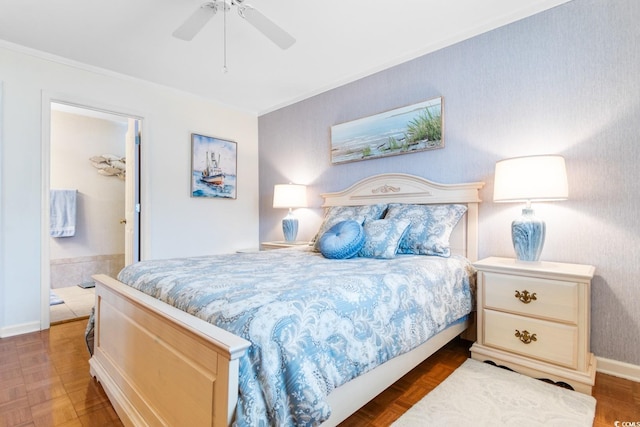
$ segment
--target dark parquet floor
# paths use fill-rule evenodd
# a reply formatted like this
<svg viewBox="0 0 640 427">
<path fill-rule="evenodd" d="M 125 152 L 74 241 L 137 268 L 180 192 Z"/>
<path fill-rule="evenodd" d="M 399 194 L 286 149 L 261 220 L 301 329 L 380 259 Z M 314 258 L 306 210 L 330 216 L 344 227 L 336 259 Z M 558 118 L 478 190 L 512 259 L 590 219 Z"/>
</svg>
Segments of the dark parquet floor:
<svg viewBox="0 0 640 427">
<path fill-rule="evenodd" d="M 0 339 L 0 427 L 81 426 L 123 426 L 99 384 L 89 376 L 88 354 L 83 337 L 86 320 L 55 325 L 45 331 Z M 387 426 L 439 384 L 469 357 L 469 342 L 457 339 L 448 344 L 342 423 L 342 427 L 361 426 Z M 595 427 L 612 427 L 617 422 L 635 422 L 640 426 L 640 383 L 597 373 L 594 395 L 597 400 Z"/>
</svg>

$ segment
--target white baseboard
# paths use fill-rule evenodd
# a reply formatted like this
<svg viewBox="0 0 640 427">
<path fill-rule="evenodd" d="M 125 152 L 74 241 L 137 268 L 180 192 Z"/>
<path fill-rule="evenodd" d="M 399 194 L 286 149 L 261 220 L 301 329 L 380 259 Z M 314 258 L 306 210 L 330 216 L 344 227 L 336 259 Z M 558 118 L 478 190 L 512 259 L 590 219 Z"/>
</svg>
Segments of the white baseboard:
<svg viewBox="0 0 640 427">
<path fill-rule="evenodd" d="M 33 322 L 16 325 L 8 326 L 9 327 L 0 328 L 0 338 L 5 338 L 18 335 L 34 332 L 40 331 L 40 326 L 41 326 L 39 321 Z"/>
<path fill-rule="evenodd" d="M 636 382 L 640 382 L 640 366 L 599 357 L 597 357 L 597 372 L 614 376 L 630 380 Z"/>
</svg>

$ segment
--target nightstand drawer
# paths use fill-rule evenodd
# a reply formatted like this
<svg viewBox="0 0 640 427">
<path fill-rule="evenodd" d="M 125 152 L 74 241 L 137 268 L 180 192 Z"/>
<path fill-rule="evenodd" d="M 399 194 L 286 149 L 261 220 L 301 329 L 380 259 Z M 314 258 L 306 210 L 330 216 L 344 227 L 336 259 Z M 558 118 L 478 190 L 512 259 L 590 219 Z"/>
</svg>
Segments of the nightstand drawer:
<svg viewBox="0 0 640 427">
<path fill-rule="evenodd" d="M 552 320 L 556 320 L 576 324 L 578 319 L 578 283 L 531 277 L 482 272 L 484 283 L 484 307 Z"/>
<path fill-rule="evenodd" d="M 575 369 L 577 365 L 578 343 L 578 327 L 566 325 L 489 310 L 484 310 L 484 344 L 515 353 Z M 516 336 L 517 330 L 522 336 Z"/>
</svg>

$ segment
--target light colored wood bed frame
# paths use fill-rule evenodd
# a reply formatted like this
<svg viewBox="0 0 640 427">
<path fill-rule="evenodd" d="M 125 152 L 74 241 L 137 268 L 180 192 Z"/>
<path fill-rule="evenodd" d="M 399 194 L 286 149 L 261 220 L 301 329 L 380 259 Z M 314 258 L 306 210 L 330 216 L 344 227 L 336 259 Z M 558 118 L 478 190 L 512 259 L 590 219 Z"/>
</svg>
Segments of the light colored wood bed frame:
<svg viewBox="0 0 640 427">
<path fill-rule="evenodd" d="M 123 423 L 128 426 L 226 426 L 232 422 L 237 400 L 239 359 L 249 346 L 250 342 L 151 297 L 105 275 L 96 275 L 96 305 L 94 354 L 90 361 L 90 373 L 100 382 Z M 419 177 L 405 174 L 381 174 L 363 180 L 340 192 L 323 194 L 324 206 L 361 205 L 377 203 L 413 203 L 426 204 L 459 203 L 468 205 L 468 210 L 451 235 L 452 253 L 464 255 L 472 261 L 477 260 L 478 236 L 478 210 L 480 182 L 448 185 L 434 183 Z M 329 396 L 333 416 L 322 425 L 335 426 L 392 384 L 468 327 L 468 321 L 451 326 L 412 351 L 395 358 L 334 390 Z"/>
</svg>

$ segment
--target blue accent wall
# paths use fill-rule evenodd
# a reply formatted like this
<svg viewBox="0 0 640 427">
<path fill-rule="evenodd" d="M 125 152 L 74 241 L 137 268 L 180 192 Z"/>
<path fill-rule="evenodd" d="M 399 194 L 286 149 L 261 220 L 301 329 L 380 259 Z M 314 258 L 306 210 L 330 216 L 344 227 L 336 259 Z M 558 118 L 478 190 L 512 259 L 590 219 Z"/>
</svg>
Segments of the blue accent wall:
<svg viewBox="0 0 640 427">
<path fill-rule="evenodd" d="M 574 0 L 550 10 L 377 73 L 259 117 L 260 240 L 282 240 L 280 221 L 286 212 L 270 207 L 274 184 L 291 182 L 309 185 L 310 208 L 295 211 L 300 221 L 299 239 L 312 239 L 320 221 L 320 193 L 340 190 L 365 177 L 383 172 L 405 172 L 443 183 L 486 181 L 480 213 L 480 256 L 514 256 L 509 225 L 523 206 L 492 203 L 494 162 L 507 157 L 548 153 L 565 155 L 569 179 L 569 201 L 534 205 L 535 211 L 547 224 L 547 238 L 541 260 L 593 264 L 597 275 L 592 284 L 592 351 L 599 357 L 640 365 L 640 287 L 636 279 L 640 274 L 640 226 L 638 221 L 640 180 L 640 6 L 638 0 Z M 330 126 L 436 97 L 444 96 L 444 149 L 336 165 L 330 165 Z"/>
</svg>

